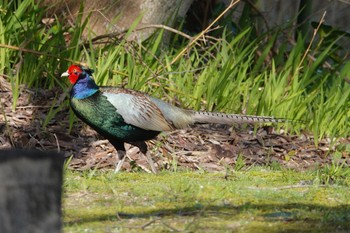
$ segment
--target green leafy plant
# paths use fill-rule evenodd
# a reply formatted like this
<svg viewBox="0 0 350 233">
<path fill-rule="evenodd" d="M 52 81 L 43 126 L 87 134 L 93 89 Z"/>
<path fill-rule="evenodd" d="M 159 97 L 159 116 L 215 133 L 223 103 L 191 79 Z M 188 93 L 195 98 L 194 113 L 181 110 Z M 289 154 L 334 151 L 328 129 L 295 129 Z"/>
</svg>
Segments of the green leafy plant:
<svg viewBox="0 0 350 233">
<path fill-rule="evenodd" d="M 220 34 L 201 40 L 207 32 L 201 32 L 202 37 L 192 37 L 197 42 L 182 40 L 169 42 L 175 47 L 166 47 L 162 43 L 164 29 L 158 30 L 148 39 L 141 44 L 133 43 L 123 39 L 113 40 L 105 44 L 95 45 L 96 41 L 91 38 L 82 39 L 82 33 L 88 22 L 90 17 L 82 18 L 83 4 L 74 25 L 65 25 L 57 19 L 50 25 L 44 25 L 41 21 L 44 9 L 40 8 L 36 2 L 25 0 L 18 3 L 12 1 L 5 5 L 0 14 L 0 73 L 11 82 L 14 100 L 13 105 L 14 110 L 23 85 L 34 88 L 52 88 L 57 86 L 66 91 L 67 87 L 63 81 L 57 79 L 61 72 L 65 71 L 72 61 L 83 62 L 95 70 L 94 77 L 99 85 L 119 85 L 143 91 L 182 107 L 200 110 L 265 115 L 291 119 L 295 122 L 286 126 L 293 132 L 299 132 L 305 128 L 315 135 L 315 144 L 318 144 L 318 139 L 326 137 L 337 138 L 349 135 L 350 131 L 350 86 L 346 81 L 349 75 L 350 66 L 346 56 L 340 56 L 343 52 L 341 46 L 336 46 L 338 40 L 334 39 L 332 43 L 315 37 L 310 42 L 301 37 L 292 43 L 287 32 L 292 24 L 283 25 L 258 36 L 250 26 L 242 27 L 233 34 L 229 27 L 231 23 L 224 17 L 224 27 Z M 43 123 L 45 127 L 60 109 L 51 109 L 48 120 Z M 71 128 L 75 119 L 72 114 L 69 121 Z M 70 39 L 67 43 L 63 34 L 70 34 Z M 136 20 L 134 25 L 126 34 L 130 34 L 137 24 Z M 173 40 L 179 37 L 178 33 Z"/>
<path fill-rule="evenodd" d="M 331 164 L 327 164 L 322 168 L 315 171 L 316 176 L 315 180 L 317 183 L 329 185 L 336 184 L 350 185 L 350 173 L 349 169 L 345 163 L 345 162 L 340 163 L 338 162 L 333 161 Z"/>
</svg>

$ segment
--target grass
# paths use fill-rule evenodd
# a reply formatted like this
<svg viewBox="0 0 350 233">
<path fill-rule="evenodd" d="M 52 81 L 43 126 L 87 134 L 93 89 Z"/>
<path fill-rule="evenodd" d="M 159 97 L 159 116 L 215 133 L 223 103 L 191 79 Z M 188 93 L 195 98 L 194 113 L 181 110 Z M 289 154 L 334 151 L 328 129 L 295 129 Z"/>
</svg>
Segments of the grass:
<svg viewBox="0 0 350 233">
<path fill-rule="evenodd" d="M 255 167 L 247 171 L 230 172 L 226 179 L 224 174 L 200 173 L 186 171 L 174 172 L 163 171 L 158 175 L 139 173 L 125 173 L 115 174 L 111 172 L 97 171 L 92 175 L 88 172 L 79 173 L 67 170 L 64 187 L 65 191 L 63 200 L 64 226 L 64 232 L 138 232 L 142 229 L 148 232 L 180 231 L 191 232 L 335 232 L 348 232 L 350 228 L 350 200 L 349 196 L 350 176 L 346 176 L 347 185 L 317 185 L 317 174 L 312 172 L 298 172 L 287 170 L 274 171 L 259 167 Z"/>
</svg>

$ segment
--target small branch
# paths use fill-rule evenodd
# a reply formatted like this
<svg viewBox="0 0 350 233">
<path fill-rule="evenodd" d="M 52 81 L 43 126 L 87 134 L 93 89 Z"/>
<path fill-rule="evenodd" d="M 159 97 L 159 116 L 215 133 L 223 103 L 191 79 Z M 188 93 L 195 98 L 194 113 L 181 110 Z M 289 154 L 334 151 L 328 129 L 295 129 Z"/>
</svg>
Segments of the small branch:
<svg viewBox="0 0 350 233">
<path fill-rule="evenodd" d="M 46 53 L 33 50 L 19 47 L 17 46 L 8 45 L 4 44 L 0 44 L 0 48 L 5 48 L 19 51 L 24 52 L 31 53 L 37 55 L 42 55 L 59 59 L 62 59 L 61 57 L 54 55 Z M 66 61 L 73 62 L 71 63 L 79 64 L 79 62 L 74 61 L 70 59 L 64 58 L 63 59 Z"/>
<path fill-rule="evenodd" d="M 155 219 L 151 220 L 140 226 L 125 226 L 125 228 L 134 229 L 140 229 L 145 230 L 146 227 L 156 222 L 157 220 L 158 219 Z M 120 216 L 118 213 L 117 217 L 120 221 L 121 220 Z"/>
<path fill-rule="evenodd" d="M 311 46 L 320 27 L 324 21 L 325 15 L 326 15 L 326 11 L 325 11 L 322 16 L 318 25 L 316 29 L 314 29 L 312 38 L 309 44 L 308 45 L 307 49 L 304 54 L 298 66 L 300 70 L 300 68 L 302 65 L 302 64 L 306 58 L 307 57 L 311 59 L 313 61 L 317 60 L 316 59 L 313 55 L 309 54 L 309 52 L 311 48 Z M 323 65 L 323 67 L 327 68 L 331 70 L 334 70 L 332 66 L 329 62 L 325 61 Z M 343 80 L 350 84 L 350 78 L 346 77 L 344 77 Z M 297 44 L 293 41 L 291 40 L 289 40 L 292 45 L 293 45 Z M 340 74 L 337 70 L 335 74 L 340 75 Z"/>
<path fill-rule="evenodd" d="M 141 229 L 144 230 L 145 230 L 146 227 L 156 222 L 156 219 L 154 219 L 150 221 L 141 226 Z"/>
<path fill-rule="evenodd" d="M 157 24 L 149 24 L 151 25 L 147 25 L 140 27 L 137 28 L 133 31 L 141 31 L 147 29 L 154 28 L 163 29 L 180 35 L 187 39 L 191 40 L 194 38 L 180 31 L 165 25 Z M 128 29 L 127 29 L 120 32 L 115 32 L 102 35 L 95 37 L 92 40 L 91 38 L 91 42 L 95 42 L 102 39 L 117 38 L 124 36 L 128 31 Z M 84 43 L 84 45 L 88 45 L 90 43 Z"/>
<path fill-rule="evenodd" d="M 325 11 L 322 16 L 316 29 L 314 29 L 312 38 L 311 39 L 310 43 L 309 43 L 307 48 L 298 66 L 300 70 L 302 64 L 308 55 L 309 52 L 311 48 L 311 44 L 312 45 L 315 38 L 320 27 L 324 21 L 325 15 L 326 15 L 326 11 Z"/>
<path fill-rule="evenodd" d="M 297 185 L 293 185 L 278 187 L 271 188 L 269 187 L 260 187 L 262 188 L 256 187 L 247 187 L 248 189 L 257 190 L 274 190 L 274 191 L 287 189 L 304 188 L 309 188 L 314 187 L 316 186 L 314 185 L 303 185 L 299 184 Z M 320 187 L 324 188 L 329 186 L 326 185 L 318 185 L 316 187 Z"/>
<path fill-rule="evenodd" d="M 170 62 L 170 65 L 172 65 L 181 57 L 182 57 L 185 52 L 188 51 L 189 48 L 208 32 L 213 25 L 221 18 L 234 6 L 241 1 L 239 0 L 235 0 L 237 1 L 232 0 L 230 4 L 215 20 L 204 30 L 200 33 L 192 40 L 191 41 L 176 57 Z"/>
<path fill-rule="evenodd" d="M 63 58 L 59 56 L 53 55 L 48 53 L 42 52 L 37 51 L 20 47 L 16 46 L 8 45 L 4 44 L 0 44 L 0 48 L 5 48 L 15 50 L 22 52 L 30 53 L 41 56 L 45 56 L 54 58 L 58 59 L 62 59 L 69 62 L 76 64 L 83 65 L 83 66 L 87 66 L 87 64 L 83 62 L 77 61 L 75 61 L 71 59 L 67 58 Z"/>
<path fill-rule="evenodd" d="M 171 231 L 176 232 L 181 232 L 181 231 L 164 222 L 165 221 L 161 221 L 162 224 L 166 227 L 170 229 Z"/>
<path fill-rule="evenodd" d="M 33 105 L 30 105 L 26 106 L 16 106 L 15 110 L 16 109 L 26 109 L 37 108 L 41 109 L 42 107 L 42 109 L 51 108 L 56 108 L 60 107 L 60 105 L 48 106 L 41 106 Z"/>
</svg>

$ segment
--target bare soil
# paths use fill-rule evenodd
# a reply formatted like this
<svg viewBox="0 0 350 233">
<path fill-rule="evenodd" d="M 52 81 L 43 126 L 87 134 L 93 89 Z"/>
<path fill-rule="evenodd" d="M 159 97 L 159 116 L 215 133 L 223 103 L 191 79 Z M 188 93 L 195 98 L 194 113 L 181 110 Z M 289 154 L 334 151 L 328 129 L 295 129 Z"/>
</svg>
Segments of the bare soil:
<svg viewBox="0 0 350 233">
<path fill-rule="evenodd" d="M 274 165 L 279 164 L 284 167 L 302 170 L 324 165 L 331 162 L 331 156 L 338 144 L 350 144 L 350 138 L 339 139 L 336 144 L 331 145 L 329 139 L 325 138 L 315 145 L 312 134 L 304 133 L 297 135 L 291 135 L 280 130 L 277 132 L 276 127 L 268 126 L 257 126 L 254 132 L 254 125 L 236 125 L 232 127 L 221 125 L 197 125 L 191 128 L 162 133 L 156 139 L 149 141 L 148 145 L 155 163 L 159 170 L 180 168 L 195 169 L 202 169 L 206 171 L 222 171 L 229 167 L 235 166 L 238 157 L 244 160 L 245 165 Z M 46 151 L 50 150 L 63 152 L 67 157 L 73 156 L 69 168 L 82 170 L 96 168 L 113 169 L 117 161 L 115 150 L 111 144 L 79 120 L 74 123 L 71 131 L 69 134 L 69 108 L 67 100 L 68 96 L 58 89 L 48 90 L 30 90 L 23 88 L 19 97 L 16 108 L 12 110 L 13 100 L 12 93 L 8 84 L 3 83 L 0 87 L 1 101 L 0 128 L 0 149 L 9 148 L 34 148 Z M 138 148 L 127 146 L 127 152 L 128 158 L 122 168 L 128 171 L 142 169 L 149 172 L 149 168 L 144 155 L 140 154 Z M 41 127 L 49 115 L 50 109 L 55 110 L 66 100 L 66 106 L 59 110 L 55 116 L 51 119 L 46 127 Z M 342 151 L 342 159 L 350 166 L 350 157 L 348 153 Z"/>
</svg>

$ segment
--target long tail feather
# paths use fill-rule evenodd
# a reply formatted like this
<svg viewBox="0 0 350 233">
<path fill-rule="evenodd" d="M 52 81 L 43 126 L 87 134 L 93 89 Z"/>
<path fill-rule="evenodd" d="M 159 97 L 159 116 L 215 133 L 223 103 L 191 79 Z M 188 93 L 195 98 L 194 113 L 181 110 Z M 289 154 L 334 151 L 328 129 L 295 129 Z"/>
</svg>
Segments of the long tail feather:
<svg viewBox="0 0 350 233">
<path fill-rule="evenodd" d="M 193 117 L 194 121 L 194 123 L 210 123 L 225 124 L 246 123 L 264 123 L 268 122 L 277 123 L 284 122 L 288 122 L 290 121 L 286 119 L 276 118 L 268 116 L 258 116 L 250 115 L 228 114 L 220 113 L 206 112 L 195 112 Z"/>
</svg>

